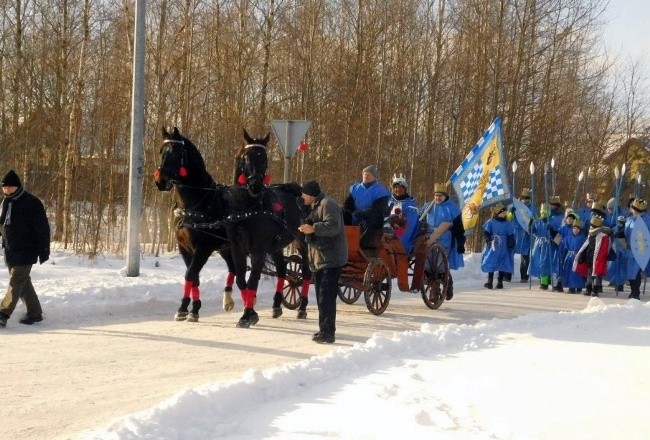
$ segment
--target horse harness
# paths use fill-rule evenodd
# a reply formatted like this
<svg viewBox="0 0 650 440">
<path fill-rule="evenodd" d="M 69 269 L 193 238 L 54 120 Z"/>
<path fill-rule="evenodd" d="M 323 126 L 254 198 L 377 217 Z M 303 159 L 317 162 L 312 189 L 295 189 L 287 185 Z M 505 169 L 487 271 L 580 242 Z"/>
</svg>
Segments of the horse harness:
<svg viewBox="0 0 650 440">
<path fill-rule="evenodd" d="M 222 219 L 211 221 L 211 216 L 201 211 L 179 208 L 174 209 L 174 215 L 181 218 L 176 226 L 177 230 L 184 228 L 193 229 L 208 234 L 207 230 L 214 230 L 227 227 L 248 220 L 260 217 L 270 218 L 274 220 L 281 226 L 281 230 L 274 238 L 275 243 L 280 242 L 282 233 L 287 229 L 293 237 L 298 238 L 289 228 L 284 217 L 279 215 L 274 211 L 260 206 L 262 203 L 262 197 L 260 201 L 255 204 L 251 208 L 233 213 Z M 219 188 L 209 188 L 215 191 Z M 211 203 L 208 207 L 208 211 L 212 205 Z M 222 188 L 226 186 L 220 185 Z"/>
</svg>

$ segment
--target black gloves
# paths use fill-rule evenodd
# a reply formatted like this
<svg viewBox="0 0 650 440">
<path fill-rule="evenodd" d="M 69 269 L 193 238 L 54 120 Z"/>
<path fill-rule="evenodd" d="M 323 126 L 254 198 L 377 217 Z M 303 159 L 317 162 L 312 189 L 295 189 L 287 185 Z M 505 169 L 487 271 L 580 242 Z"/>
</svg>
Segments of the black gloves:
<svg viewBox="0 0 650 440">
<path fill-rule="evenodd" d="M 461 254 L 464 254 L 466 250 L 465 249 L 464 245 L 460 244 L 457 247 L 457 252 Z"/>
<path fill-rule="evenodd" d="M 416 235 L 424 235 L 428 233 L 428 225 L 426 221 L 420 221 L 418 225 L 418 234 Z"/>
<path fill-rule="evenodd" d="M 38 257 L 40 264 L 42 264 L 49 260 L 49 253 L 43 253 L 38 256 Z"/>
</svg>

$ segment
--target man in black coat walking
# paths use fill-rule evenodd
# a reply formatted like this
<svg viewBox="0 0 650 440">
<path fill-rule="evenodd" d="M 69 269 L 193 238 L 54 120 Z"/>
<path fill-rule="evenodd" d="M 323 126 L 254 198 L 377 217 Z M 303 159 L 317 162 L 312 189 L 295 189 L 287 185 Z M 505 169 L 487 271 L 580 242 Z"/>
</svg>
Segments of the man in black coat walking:
<svg viewBox="0 0 650 440">
<path fill-rule="evenodd" d="M 0 327 L 4 327 L 14 311 L 20 298 L 25 303 L 27 314 L 18 322 L 28 325 L 42 321 L 42 310 L 40 302 L 32 284 L 30 274 L 33 265 L 39 260 L 41 264 L 49 259 L 50 251 L 50 227 L 43 204 L 38 198 L 23 189 L 19 176 L 11 169 L 3 178 L 1 182 L 4 197 L 0 212 L 0 233 L 4 250 L 5 262 L 9 271 L 9 286 L 0 306 Z"/>
</svg>

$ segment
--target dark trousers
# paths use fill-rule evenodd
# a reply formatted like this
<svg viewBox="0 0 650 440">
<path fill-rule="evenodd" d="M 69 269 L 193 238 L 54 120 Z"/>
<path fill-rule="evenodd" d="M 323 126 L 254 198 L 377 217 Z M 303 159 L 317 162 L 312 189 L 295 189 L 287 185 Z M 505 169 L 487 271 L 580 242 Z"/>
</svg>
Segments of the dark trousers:
<svg viewBox="0 0 650 440">
<path fill-rule="evenodd" d="M 32 284 L 30 274 L 33 265 L 28 265 L 24 266 L 8 266 L 9 274 L 9 286 L 5 296 L 0 306 L 0 312 L 10 318 L 16 307 L 19 299 L 22 299 L 27 309 L 27 316 L 32 317 L 37 317 L 42 315 L 42 310 L 40 302 Z"/>
<path fill-rule="evenodd" d="M 319 330 L 324 333 L 330 335 L 334 335 L 336 330 L 335 322 L 336 320 L 336 301 L 338 296 L 339 288 L 338 282 L 342 271 L 342 267 L 323 269 L 313 273 L 313 276 L 319 313 Z"/>
<path fill-rule="evenodd" d="M 530 257 L 531 256 L 522 254 L 521 256 L 520 269 L 520 275 L 522 280 L 527 280 L 529 276 L 528 275 L 528 271 L 530 259 Z"/>
</svg>

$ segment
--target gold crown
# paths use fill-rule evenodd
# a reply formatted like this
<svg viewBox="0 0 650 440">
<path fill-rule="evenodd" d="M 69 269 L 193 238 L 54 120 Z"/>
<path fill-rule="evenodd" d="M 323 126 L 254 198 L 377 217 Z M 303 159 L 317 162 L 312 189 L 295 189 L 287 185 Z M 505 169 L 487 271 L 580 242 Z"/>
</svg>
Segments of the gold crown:
<svg viewBox="0 0 650 440">
<path fill-rule="evenodd" d="M 637 211 L 640 212 L 645 212 L 647 209 L 647 203 L 644 199 L 635 198 L 635 200 L 633 201 L 631 206 Z"/>
<path fill-rule="evenodd" d="M 550 199 L 550 205 L 561 205 L 561 200 L 559 196 L 552 196 Z"/>
<path fill-rule="evenodd" d="M 532 193 L 531 189 L 525 188 L 523 188 L 522 192 L 520 197 L 525 198 L 530 198 L 532 197 Z"/>
<path fill-rule="evenodd" d="M 599 227 L 602 226 L 603 222 L 603 218 L 599 216 L 595 215 L 593 215 L 590 220 L 590 222 L 591 226 L 595 227 Z"/>
<path fill-rule="evenodd" d="M 583 223 L 582 222 L 580 219 L 575 219 L 572 226 L 575 227 L 582 228 Z"/>
<path fill-rule="evenodd" d="M 507 208 L 501 203 L 498 203 L 492 207 L 491 208 L 491 213 L 493 216 L 498 214 Z"/>
<path fill-rule="evenodd" d="M 448 194 L 447 185 L 446 183 L 437 183 L 435 184 L 434 185 L 434 193 L 441 193 Z"/>
</svg>

